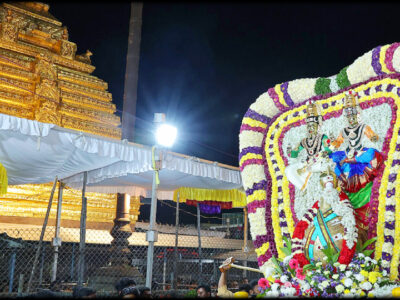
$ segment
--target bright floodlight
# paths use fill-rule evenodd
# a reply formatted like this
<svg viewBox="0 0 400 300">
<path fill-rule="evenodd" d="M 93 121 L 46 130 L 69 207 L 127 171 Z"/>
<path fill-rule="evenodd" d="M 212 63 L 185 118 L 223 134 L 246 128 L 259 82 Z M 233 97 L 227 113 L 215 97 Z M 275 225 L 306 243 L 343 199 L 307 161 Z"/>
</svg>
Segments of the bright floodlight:
<svg viewBox="0 0 400 300">
<path fill-rule="evenodd" d="M 176 127 L 166 124 L 162 124 L 158 126 L 156 133 L 156 138 L 157 144 L 167 147 L 171 147 L 174 143 L 177 135 L 177 131 Z"/>
</svg>

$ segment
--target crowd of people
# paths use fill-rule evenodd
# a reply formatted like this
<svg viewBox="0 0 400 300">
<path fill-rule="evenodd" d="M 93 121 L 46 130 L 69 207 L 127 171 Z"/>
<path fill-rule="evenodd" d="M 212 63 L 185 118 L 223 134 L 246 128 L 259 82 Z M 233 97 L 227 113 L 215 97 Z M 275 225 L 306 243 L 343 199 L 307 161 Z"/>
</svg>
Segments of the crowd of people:
<svg viewBox="0 0 400 300">
<path fill-rule="evenodd" d="M 151 289 L 145 286 L 137 286 L 136 282 L 133 278 L 123 277 L 115 283 L 115 289 L 119 298 L 152 298 Z M 56 281 L 52 283 L 48 289 L 39 289 L 33 296 L 33 298 L 55 298 L 63 296 L 66 297 L 60 291 L 59 282 Z M 75 287 L 72 292 L 72 298 L 84 299 L 87 298 L 95 298 L 97 297 L 95 289 L 88 287 Z"/>
<path fill-rule="evenodd" d="M 212 297 L 219 298 L 249 298 L 257 296 L 260 292 L 257 279 L 250 281 L 246 278 L 242 278 L 241 282 L 234 280 L 228 281 L 228 272 L 231 267 L 232 259 L 227 259 L 220 267 L 221 274 L 218 283 L 214 282 L 208 283 L 199 283 L 192 287 L 194 288 L 184 294 L 179 293 L 175 290 L 168 290 L 161 294 L 153 295 L 150 288 L 145 286 L 138 286 L 133 278 L 126 277 L 119 279 L 115 285 L 115 288 L 118 298 L 181 298 L 208 298 Z M 63 296 L 60 292 L 61 288 L 57 280 L 50 285 L 49 289 L 41 289 L 33 296 L 36 298 L 53 298 Z M 96 298 L 96 290 L 89 287 L 74 287 L 72 294 L 72 298 Z"/>
<path fill-rule="evenodd" d="M 256 279 L 249 282 L 247 278 L 243 278 L 243 279 L 240 285 L 238 281 L 233 281 L 231 284 L 230 289 L 228 289 L 228 270 L 231 268 L 232 258 L 228 258 L 224 262 L 220 268 L 221 273 L 220 278 L 218 284 L 217 294 L 215 296 L 223 298 L 245 298 L 254 297 L 261 292 L 258 285 L 258 280 Z M 199 288 L 197 291 L 197 296 L 201 298 L 202 291 L 199 296 Z M 214 296 L 211 293 L 209 296 L 210 297 Z"/>
</svg>

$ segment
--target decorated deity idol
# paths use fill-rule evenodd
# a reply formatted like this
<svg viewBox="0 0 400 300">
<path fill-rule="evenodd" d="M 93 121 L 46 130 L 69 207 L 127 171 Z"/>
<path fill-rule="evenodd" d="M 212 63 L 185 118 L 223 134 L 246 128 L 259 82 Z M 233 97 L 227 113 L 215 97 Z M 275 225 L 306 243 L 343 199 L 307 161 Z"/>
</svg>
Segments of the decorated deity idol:
<svg viewBox="0 0 400 300">
<path fill-rule="evenodd" d="M 346 143 L 346 149 L 343 151 L 337 151 L 330 154 L 330 157 L 336 164 L 335 172 L 339 179 L 341 186 L 346 192 L 353 193 L 357 192 L 364 187 L 376 177 L 379 168 L 382 162 L 382 156 L 379 151 L 373 148 L 368 148 L 363 146 L 363 136 L 376 143 L 379 139 L 378 135 L 367 125 L 361 122 L 359 115 L 359 107 L 357 99 L 358 95 L 350 92 L 345 96 L 343 109 L 349 125 L 342 130 L 336 140 L 331 143 L 331 149 L 339 148 L 344 143 Z"/>
<path fill-rule="evenodd" d="M 338 257 L 338 261 L 343 264 L 349 264 L 355 252 L 358 235 L 358 231 L 354 214 L 354 210 L 347 196 L 344 192 L 339 192 L 336 188 L 336 176 L 332 170 L 329 168 L 320 174 L 319 179 L 320 191 L 319 196 L 319 200 L 314 203 L 312 207 L 308 207 L 307 211 L 297 224 L 292 236 L 292 250 L 293 258 L 297 259 L 302 266 L 309 263 L 312 260 L 319 260 L 325 263 L 322 258 L 326 255 L 321 251 L 330 247 L 334 252 L 339 253 Z"/>
<path fill-rule="evenodd" d="M 337 151 L 330 154 L 330 158 L 336 163 L 335 172 L 338 177 L 341 187 L 347 194 L 356 212 L 356 218 L 359 228 L 360 241 L 365 242 L 367 238 L 369 223 L 369 204 L 373 180 L 376 176 L 383 161 L 381 153 L 377 150 L 373 148 L 368 148 L 363 146 L 363 137 L 369 138 L 372 142 L 377 142 L 379 139 L 378 135 L 367 125 L 361 122 L 359 114 L 358 95 L 350 91 L 345 97 L 343 110 L 348 122 L 348 126 L 343 129 L 336 140 L 331 143 L 330 149 L 339 148 L 343 143 L 346 147 L 344 151 Z"/>
<path fill-rule="evenodd" d="M 295 163 L 291 164 L 285 169 L 285 173 L 289 181 L 299 190 L 304 191 L 306 188 L 310 178 L 313 172 L 318 172 L 319 170 L 321 160 L 328 155 L 331 151 L 329 147 L 329 138 L 324 134 L 320 134 L 320 128 L 322 125 L 322 117 L 320 114 L 318 105 L 314 102 L 310 102 L 307 106 L 307 116 L 306 120 L 307 132 L 307 137 L 302 140 L 294 149 L 289 145 L 287 152 L 288 156 L 292 158 L 297 158 L 300 152 L 305 150 L 307 154 L 306 160 L 301 160 Z"/>
</svg>

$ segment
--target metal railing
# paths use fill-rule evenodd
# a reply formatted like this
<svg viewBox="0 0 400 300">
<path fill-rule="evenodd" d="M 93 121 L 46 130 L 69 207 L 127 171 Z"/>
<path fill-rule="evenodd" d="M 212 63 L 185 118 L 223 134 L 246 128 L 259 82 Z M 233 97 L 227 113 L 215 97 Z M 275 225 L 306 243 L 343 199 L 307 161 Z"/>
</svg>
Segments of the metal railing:
<svg viewBox="0 0 400 300">
<path fill-rule="evenodd" d="M 138 285 L 144 285 L 147 273 L 146 264 L 148 247 L 143 232 L 134 232 L 129 239 L 129 246 L 122 248 L 113 243 L 113 238 L 108 230 L 87 230 L 83 264 L 79 262 L 79 228 L 60 228 L 61 244 L 52 242 L 57 227 L 47 226 L 38 257 L 35 273 L 32 280 L 30 292 L 34 293 L 40 288 L 51 288 L 67 294 L 72 293 L 72 289 L 82 280 L 83 285 L 94 288 L 98 295 L 116 295 L 115 284 L 121 277 L 132 277 L 136 280 Z M 183 293 L 194 288 L 200 281 L 213 285 L 217 284 L 220 274 L 218 267 L 226 257 L 241 253 L 238 263 L 251 267 L 258 268 L 254 253 L 248 254 L 247 259 L 242 252 L 243 240 L 215 236 L 201 236 L 201 252 L 198 247 L 198 236 L 179 234 L 179 246 L 175 249 L 176 235 L 169 230 L 165 233 L 160 231 L 161 225 L 158 229 L 159 238 L 154 248 L 152 287 L 153 293 L 163 293 L 173 288 Z M 34 228 L 0 228 L 0 288 L 0 296 L 7 297 L 25 294 L 35 259 L 41 233 L 41 227 Z M 233 269 L 229 273 L 230 280 L 240 280 L 244 277 L 251 279 L 259 278 L 260 274 Z M 56 281 L 52 283 L 54 276 L 54 267 Z M 82 273 L 78 272 L 82 267 Z"/>
</svg>

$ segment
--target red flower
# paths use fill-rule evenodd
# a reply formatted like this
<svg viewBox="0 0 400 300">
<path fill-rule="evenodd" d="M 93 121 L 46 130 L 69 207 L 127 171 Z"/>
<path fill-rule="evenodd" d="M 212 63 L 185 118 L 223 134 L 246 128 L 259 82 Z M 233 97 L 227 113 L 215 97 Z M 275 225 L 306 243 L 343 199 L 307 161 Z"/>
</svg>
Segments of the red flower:
<svg viewBox="0 0 400 300">
<path fill-rule="evenodd" d="M 259 279 L 258 284 L 262 289 L 265 289 L 270 287 L 270 285 L 268 280 L 264 278 L 260 278 L 262 279 Z"/>
<path fill-rule="evenodd" d="M 340 255 L 338 259 L 338 262 L 342 264 L 346 264 L 346 265 L 350 263 L 355 253 L 356 249 L 356 243 L 354 243 L 354 245 L 350 250 L 347 245 L 346 240 L 343 240 L 342 249 L 340 253 Z"/>
<path fill-rule="evenodd" d="M 305 257 L 304 253 L 300 253 L 293 255 L 293 258 L 297 259 L 298 263 L 299 261 L 299 266 L 302 267 L 305 265 L 309 264 L 309 262 L 307 258 Z"/>
<path fill-rule="evenodd" d="M 348 194 L 345 194 L 342 190 L 339 194 L 339 197 L 341 201 L 348 199 L 347 200 L 349 199 L 347 195 Z"/>
<path fill-rule="evenodd" d="M 298 268 L 299 267 L 299 263 L 297 259 L 293 258 L 289 261 L 289 267 L 293 269 L 294 270 Z"/>
<path fill-rule="evenodd" d="M 306 276 L 304 275 L 303 274 L 303 269 L 301 268 L 296 268 L 296 277 L 301 280 L 304 280 Z"/>
<path fill-rule="evenodd" d="M 298 222 L 293 233 L 292 238 L 304 239 L 305 232 L 309 225 L 309 223 L 303 220 L 302 220 Z"/>
</svg>

